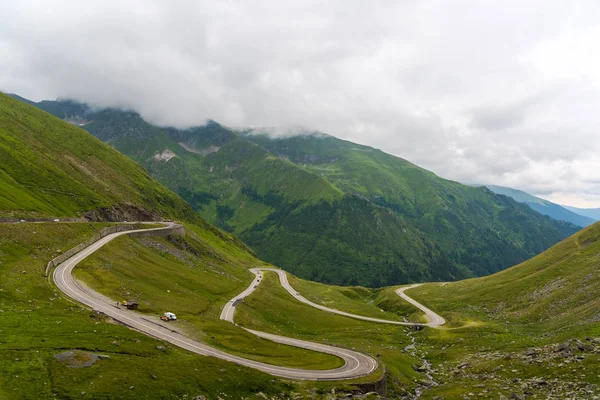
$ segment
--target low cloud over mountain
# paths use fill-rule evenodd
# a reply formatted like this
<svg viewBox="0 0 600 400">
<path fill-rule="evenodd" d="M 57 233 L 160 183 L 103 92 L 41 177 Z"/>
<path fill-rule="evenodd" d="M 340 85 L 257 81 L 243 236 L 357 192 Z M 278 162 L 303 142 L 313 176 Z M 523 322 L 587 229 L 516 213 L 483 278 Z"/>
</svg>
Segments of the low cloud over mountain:
<svg viewBox="0 0 600 400">
<path fill-rule="evenodd" d="M 209 118 L 233 126 L 302 126 L 384 149 L 447 177 L 466 182 L 492 182 L 529 191 L 560 203 L 584 206 L 600 206 L 600 194 L 597 128 L 600 124 L 600 59 L 594 51 L 600 35 L 597 1 L 470 2 L 431 1 L 365 3 L 358 1 L 318 2 L 199 2 L 107 1 L 66 2 L 56 1 L 0 1 L 4 22 L 0 28 L 0 89 L 37 100 L 62 96 L 95 104 L 134 108 L 153 123 L 184 127 L 203 123 Z"/>
</svg>

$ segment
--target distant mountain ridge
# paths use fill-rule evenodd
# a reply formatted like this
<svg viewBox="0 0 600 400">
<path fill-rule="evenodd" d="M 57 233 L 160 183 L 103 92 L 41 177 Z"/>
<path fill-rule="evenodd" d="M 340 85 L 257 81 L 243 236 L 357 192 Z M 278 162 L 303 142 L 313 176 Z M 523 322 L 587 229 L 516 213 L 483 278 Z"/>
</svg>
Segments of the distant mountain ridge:
<svg viewBox="0 0 600 400">
<path fill-rule="evenodd" d="M 569 206 L 562 206 L 569 210 L 573 212 L 596 221 L 600 221 L 600 208 L 580 208 Z"/>
<path fill-rule="evenodd" d="M 554 219 L 569 222 L 577 226 L 586 227 L 596 222 L 599 219 L 593 219 L 582 213 L 578 213 L 570 207 L 562 206 L 526 193 L 526 192 L 515 189 L 493 185 L 484 185 L 495 193 L 508 196 L 519 202 L 527 204 L 533 209 L 541 214 L 546 215 Z M 598 215 L 600 219 L 600 210 L 598 210 Z"/>
<path fill-rule="evenodd" d="M 328 283 L 377 286 L 429 280 L 453 280 L 490 274 L 530 258 L 578 230 L 574 225 L 550 219 L 507 197 L 497 195 L 484 187 L 470 187 L 444 179 L 409 162 L 376 149 L 317 133 L 290 137 L 272 138 L 255 130 L 234 131 L 212 121 L 203 126 L 187 129 L 163 128 L 151 125 L 134 112 L 113 109 L 95 110 L 74 101 L 43 101 L 35 105 L 66 120 L 86 121 L 83 128 L 144 166 L 152 176 L 183 197 L 199 214 L 220 227 L 236 234 L 256 251 L 259 257 L 305 278 Z"/>
</svg>

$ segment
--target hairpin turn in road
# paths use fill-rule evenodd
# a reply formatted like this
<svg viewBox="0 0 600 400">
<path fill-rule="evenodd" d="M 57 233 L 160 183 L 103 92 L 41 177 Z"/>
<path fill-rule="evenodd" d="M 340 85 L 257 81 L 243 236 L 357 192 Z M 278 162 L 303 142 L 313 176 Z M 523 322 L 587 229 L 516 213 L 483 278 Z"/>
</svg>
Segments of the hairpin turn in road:
<svg viewBox="0 0 600 400">
<path fill-rule="evenodd" d="M 262 371 L 269 374 L 285 378 L 305 380 L 330 380 L 351 379 L 368 375 L 377 369 L 378 363 L 373 357 L 351 350 L 247 329 L 246 330 L 258 336 L 279 343 L 334 355 L 344 359 L 344 365 L 339 368 L 327 370 L 311 370 L 283 367 L 264 363 L 229 354 L 188 337 L 176 331 L 172 327 L 156 318 L 138 312 L 117 307 L 114 301 L 78 283 L 72 276 L 72 271 L 78 263 L 117 237 L 142 231 L 147 232 L 171 229 L 177 225 L 171 222 L 164 222 L 164 227 L 128 231 L 111 234 L 90 245 L 58 266 L 53 273 L 53 279 L 58 288 L 69 297 L 111 317 L 135 330 L 201 355 L 215 357 Z M 414 286 L 397 289 L 397 294 L 425 312 L 430 322 L 423 324 L 384 320 L 354 315 L 319 305 L 306 299 L 292 288 L 284 271 L 270 268 L 255 268 L 250 271 L 255 274 L 255 278 L 249 287 L 225 305 L 221 314 L 221 319 L 234 323 L 235 308 L 239 300 L 251 294 L 262 281 L 262 271 L 269 270 L 276 272 L 279 276 L 282 285 L 295 299 L 315 308 L 353 318 L 374 322 L 401 325 L 423 325 L 435 327 L 445 323 L 444 319 L 404 294 L 404 290 Z"/>
</svg>

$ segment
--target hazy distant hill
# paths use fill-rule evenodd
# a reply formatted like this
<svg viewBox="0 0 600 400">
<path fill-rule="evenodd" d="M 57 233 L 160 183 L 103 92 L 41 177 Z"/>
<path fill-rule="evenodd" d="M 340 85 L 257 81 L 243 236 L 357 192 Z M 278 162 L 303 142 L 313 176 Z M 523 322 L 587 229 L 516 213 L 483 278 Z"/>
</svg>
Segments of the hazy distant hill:
<svg viewBox="0 0 600 400">
<path fill-rule="evenodd" d="M 84 105 L 70 101 L 44 101 L 36 105 L 57 116 L 74 122 L 143 165 L 151 175 L 179 194 L 203 216 L 219 226 L 236 234 L 254 249 L 260 258 L 274 263 L 302 277 L 330 283 L 375 286 L 429 280 L 452 280 L 493 273 L 530 258 L 578 230 L 574 225 L 550 219 L 507 197 L 497 195 L 483 187 L 470 187 L 441 178 L 407 161 L 378 150 L 319 133 L 312 133 L 277 139 L 251 131 L 237 133 L 215 122 L 185 130 L 157 127 L 147 123 L 135 112 L 110 109 L 94 111 Z"/>
<path fill-rule="evenodd" d="M 600 208 L 580 208 L 568 206 L 563 206 L 567 209 L 573 212 L 586 217 L 594 220 L 595 221 L 599 221 L 600 219 Z"/>
<path fill-rule="evenodd" d="M 557 220 L 566 221 L 578 226 L 585 227 L 594 223 L 597 219 L 589 218 L 582 213 L 578 213 L 570 207 L 562 206 L 534 196 L 522 191 L 515 189 L 500 186 L 486 185 L 491 190 L 496 193 L 508 196 L 519 202 L 527 204 L 533 209 L 544 215 L 547 215 Z M 598 212 L 600 219 L 600 208 Z"/>
</svg>

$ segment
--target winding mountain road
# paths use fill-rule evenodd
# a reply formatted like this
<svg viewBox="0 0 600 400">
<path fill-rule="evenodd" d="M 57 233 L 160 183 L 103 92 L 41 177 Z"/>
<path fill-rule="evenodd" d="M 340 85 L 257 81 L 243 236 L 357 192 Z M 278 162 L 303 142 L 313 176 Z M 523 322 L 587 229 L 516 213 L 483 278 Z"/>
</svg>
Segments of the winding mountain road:
<svg viewBox="0 0 600 400">
<path fill-rule="evenodd" d="M 421 285 L 417 284 L 397 289 L 396 292 L 399 296 L 423 311 L 430 322 L 424 323 L 407 322 L 381 319 L 362 316 L 330 308 L 313 302 L 305 298 L 290 285 L 285 271 L 273 268 L 253 268 L 249 270 L 255 274 L 255 278 L 248 288 L 234 298 L 224 306 L 221 314 L 220 319 L 234 323 L 235 308 L 238 303 L 257 289 L 262 279 L 262 271 L 271 271 L 277 273 L 281 284 L 288 292 L 292 296 L 297 300 L 312 307 L 328 312 L 356 319 L 379 323 L 408 326 L 428 326 L 434 328 L 444 324 L 446 320 L 437 314 L 408 296 L 404 293 L 404 291 Z"/>
<path fill-rule="evenodd" d="M 344 365 L 339 368 L 327 370 L 309 370 L 276 366 L 232 355 L 192 339 L 176 331 L 173 324 L 166 323 L 155 317 L 142 314 L 138 312 L 120 308 L 115 301 L 100 294 L 87 287 L 73 278 L 72 271 L 78 263 L 117 237 L 138 232 L 159 231 L 169 229 L 177 225 L 166 221 L 164 227 L 127 231 L 110 234 L 89 246 L 65 261 L 54 270 L 52 277 L 57 287 L 69 297 L 111 317 L 116 320 L 140 332 L 201 355 L 215 357 L 262 371 L 280 377 L 304 380 L 331 380 L 350 379 L 371 374 L 378 366 L 377 361 L 371 357 L 352 350 L 246 329 L 250 333 L 275 342 L 334 355 L 344 360 Z M 286 272 L 269 268 L 253 268 L 255 278 L 249 287 L 225 305 L 220 316 L 221 319 L 234 323 L 235 309 L 239 301 L 253 292 L 262 281 L 262 271 L 268 270 L 276 272 L 279 276 L 282 286 L 297 300 L 321 310 L 367 321 L 400 325 L 422 325 L 436 327 L 444 323 L 444 319 L 404 294 L 404 290 L 417 285 L 396 290 L 400 296 L 424 311 L 430 320 L 428 324 L 418 324 L 365 317 L 344 312 L 319 305 L 308 300 L 295 291 L 288 282 Z"/>
</svg>

